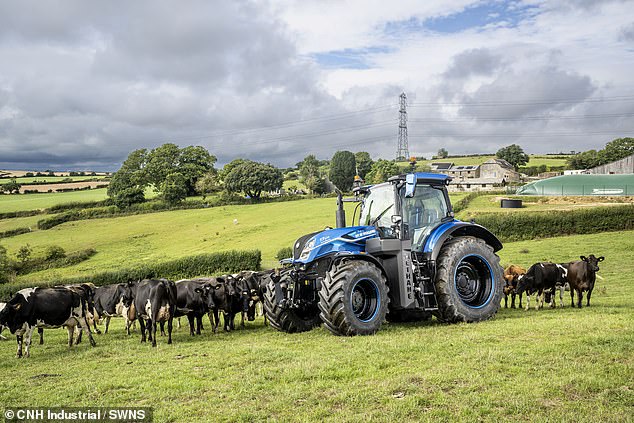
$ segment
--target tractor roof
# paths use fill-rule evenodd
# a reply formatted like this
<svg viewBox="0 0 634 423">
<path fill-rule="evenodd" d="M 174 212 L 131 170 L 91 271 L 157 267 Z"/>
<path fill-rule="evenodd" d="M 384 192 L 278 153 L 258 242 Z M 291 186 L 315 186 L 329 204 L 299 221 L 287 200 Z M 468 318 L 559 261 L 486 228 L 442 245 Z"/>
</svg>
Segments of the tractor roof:
<svg viewBox="0 0 634 423">
<path fill-rule="evenodd" d="M 440 184 L 444 185 L 448 183 L 452 178 L 448 175 L 435 173 L 428 173 L 418 172 L 412 174 L 395 176 L 389 179 L 389 181 L 406 180 L 407 176 L 411 175 L 415 175 L 416 183 L 419 184 L 432 184 L 436 185 Z"/>
</svg>

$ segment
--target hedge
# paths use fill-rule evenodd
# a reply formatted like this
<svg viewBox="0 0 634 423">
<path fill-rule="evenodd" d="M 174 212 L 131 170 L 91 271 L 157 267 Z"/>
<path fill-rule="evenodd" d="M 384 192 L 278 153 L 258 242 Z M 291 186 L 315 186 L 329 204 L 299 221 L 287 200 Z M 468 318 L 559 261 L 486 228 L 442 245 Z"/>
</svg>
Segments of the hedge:
<svg viewBox="0 0 634 423">
<path fill-rule="evenodd" d="M 2 238 L 6 238 L 30 232 L 31 230 L 30 228 L 26 227 L 21 227 L 23 228 L 18 228 L 11 230 L 0 232 L 0 239 Z"/>
<path fill-rule="evenodd" d="M 62 278 L 56 278 L 45 281 L 30 281 L 0 285 L 0 298 L 7 300 L 11 294 L 21 289 L 32 286 L 43 287 L 91 282 L 98 286 L 150 278 L 161 278 L 178 279 L 227 273 L 236 273 L 242 270 L 259 270 L 261 262 L 261 252 L 257 250 L 249 250 L 247 251 L 229 251 L 190 256 L 148 265 L 106 271 L 90 275 Z"/>
<path fill-rule="evenodd" d="M 634 205 L 627 205 L 623 206 L 599 207 L 579 210 L 526 213 L 497 213 L 477 215 L 474 221 L 488 229 L 504 242 L 527 240 L 577 234 L 586 234 L 611 231 L 634 230 Z"/>
<path fill-rule="evenodd" d="M 6 212 L 0 213 L 0 219 L 7 219 L 21 217 L 27 217 L 42 214 L 42 210 L 21 210 L 23 211 Z"/>
</svg>

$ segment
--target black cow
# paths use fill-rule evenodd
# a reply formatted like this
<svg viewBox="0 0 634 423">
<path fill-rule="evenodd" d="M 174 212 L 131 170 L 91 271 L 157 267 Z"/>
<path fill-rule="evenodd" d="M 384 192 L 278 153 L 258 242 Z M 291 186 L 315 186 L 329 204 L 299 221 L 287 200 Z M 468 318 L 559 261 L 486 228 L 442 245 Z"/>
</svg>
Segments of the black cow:
<svg viewBox="0 0 634 423">
<path fill-rule="evenodd" d="M 604 260 L 603 256 L 597 258 L 592 254 L 588 257 L 580 256 L 581 260 L 569 263 L 568 268 L 568 281 L 570 285 L 571 303 L 573 308 L 575 306 L 574 301 L 574 292 L 577 291 L 578 301 L 577 305 L 580 309 L 582 306 L 583 291 L 587 291 L 587 306 L 590 306 L 590 300 L 596 279 L 596 272 L 600 271 L 598 263 Z"/>
<path fill-rule="evenodd" d="M 243 271 L 238 274 L 238 278 L 243 279 L 244 287 L 248 292 L 248 304 L 247 317 L 248 321 L 254 321 L 256 316 L 256 309 L 257 305 L 262 303 L 263 299 L 263 289 L 266 284 L 264 281 L 267 276 L 273 272 L 269 270 L 270 271 L 262 271 L 258 272 L 254 271 Z M 266 325 L 266 314 L 264 322 Z"/>
<path fill-rule="evenodd" d="M 200 335 L 202 326 L 202 317 L 206 314 L 212 311 L 215 307 L 215 303 L 213 297 L 213 291 L 215 288 L 208 280 L 200 279 L 194 280 L 181 280 L 176 282 L 177 298 L 175 317 L 187 316 L 190 327 L 190 335 L 194 336 L 194 334 Z M 195 334 L 194 331 L 194 320 L 196 320 L 197 325 Z"/>
<path fill-rule="evenodd" d="M 86 332 L 92 346 L 96 346 L 86 319 L 87 309 L 87 304 L 80 294 L 71 289 L 64 287 L 54 287 L 52 288 L 29 288 L 19 291 L 6 305 L 0 313 L 0 323 L 8 327 L 12 334 L 16 335 L 18 345 L 17 358 L 22 357 L 23 341 L 25 345 L 25 356 L 29 358 L 32 334 L 35 327 L 54 328 L 65 326 L 68 330 L 69 347 L 73 345 L 74 329 L 77 325 Z"/>
<path fill-rule="evenodd" d="M 224 319 L 224 330 L 229 332 L 232 310 L 236 301 L 236 295 L 235 282 L 233 276 L 229 275 L 225 275 L 207 279 L 213 288 L 212 295 L 215 305 L 213 309 L 209 314 L 209 318 L 213 328 L 213 332 L 216 333 L 220 321 L 219 312 L 222 311 Z"/>
<path fill-rule="evenodd" d="M 127 301 L 129 304 L 129 298 L 131 297 L 130 288 L 127 284 L 122 283 L 99 287 L 95 290 L 94 299 L 94 306 L 96 318 L 100 319 L 105 317 L 105 329 L 104 333 L 108 333 L 110 321 L 112 317 L 120 316 L 124 316 L 124 305 Z M 129 336 L 129 327 L 126 323 L 126 327 Z"/>
<path fill-rule="evenodd" d="M 152 346 L 156 348 L 156 333 L 158 324 L 167 321 L 168 325 L 168 344 L 172 344 L 172 325 L 176 307 L 177 299 L 176 287 L 173 281 L 162 279 L 152 280 L 143 280 L 134 285 L 131 289 L 133 300 L 129 305 L 133 304 L 138 318 L 142 335 L 141 342 L 146 342 L 146 325 L 148 338 L 152 342 Z"/>
<path fill-rule="evenodd" d="M 567 270 L 565 267 L 559 264 L 546 262 L 533 264 L 528 270 L 526 274 L 518 277 L 517 293 L 521 295 L 525 291 L 527 295 L 526 311 L 530 306 L 530 297 L 533 293 L 537 293 L 536 306 L 536 310 L 543 306 L 545 290 L 553 293 L 557 285 L 563 286 L 566 280 Z M 555 307 L 554 295 L 552 295 L 550 306 Z"/>
</svg>

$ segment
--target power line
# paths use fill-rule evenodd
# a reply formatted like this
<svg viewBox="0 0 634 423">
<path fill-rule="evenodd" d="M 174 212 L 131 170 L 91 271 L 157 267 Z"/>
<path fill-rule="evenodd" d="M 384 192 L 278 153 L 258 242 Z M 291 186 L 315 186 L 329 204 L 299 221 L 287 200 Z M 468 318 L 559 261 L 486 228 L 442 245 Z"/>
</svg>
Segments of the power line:
<svg viewBox="0 0 634 423">
<path fill-rule="evenodd" d="M 634 96 L 629 95 L 627 96 L 618 96 L 599 98 L 556 99 L 546 100 L 538 100 L 538 99 L 519 102 L 497 101 L 486 101 L 464 102 L 415 102 L 408 104 L 412 107 L 439 106 L 470 106 L 483 107 L 487 106 L 532 105 L 550 105 L 564 103 L 593 103 L 619 101 L 634 101 Z"/>
<path fill-rule="evenodd" d="M 624 113 L 618 114 L 614 113 L 614 114 L 589 115 L 571 116 L 536 116 L 514 117 L 465 117 L 449 118 L 445 119 L 441 118 L 424 118 L 418 119 L 414 118 L 409 120 L 411 122 L 430 123 L 434 122 L 449 123 L 467 121 L 538 121 L 542 120 L 546 121 L 553 120 L 572 120 L 595 119 L 609 118 L 634 117 L 634 113 Z"/>
</svg>

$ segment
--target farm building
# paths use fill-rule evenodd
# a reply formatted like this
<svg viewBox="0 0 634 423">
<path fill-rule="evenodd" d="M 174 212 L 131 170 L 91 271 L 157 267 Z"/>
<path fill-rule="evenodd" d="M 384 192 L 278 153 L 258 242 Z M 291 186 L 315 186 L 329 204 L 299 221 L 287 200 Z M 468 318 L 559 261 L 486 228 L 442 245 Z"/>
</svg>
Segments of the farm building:
<svg viewBox="0 0 634 423">
<path fill-rule="evenodd" d="M 634 195 L 634 174 L 626 175 L 595 175 L 580 174 L 576 175 L 565 175 L 537 181 L 525 185 L 519 188 L 517 192 L 518 195 L 561 195 L 566 196 L 589 195 Z"/>
<path fill-rule="evenodd" d="M 620 160 L 616 161 L 587 170 L 591 174 L 600 174 L 604 175 L 621 174 L 634 174 L 634 154 L 631 155 Z"/>
<path fill-rule="evenodd" d="M 491 190 L 507 185 L 510 182 L 517 182 L 521 181 L 521 174 L 515 170 L 511 164 L 502 159 L 494 158 L 487 161 L 479 165 L 457 165 L 447 162 L 440 162 L 432 163 L 431 167 L 433 171 L 449 175 L 453 178 L 448 188 L 451 191 L 468 191 Z"/>
</svg>

